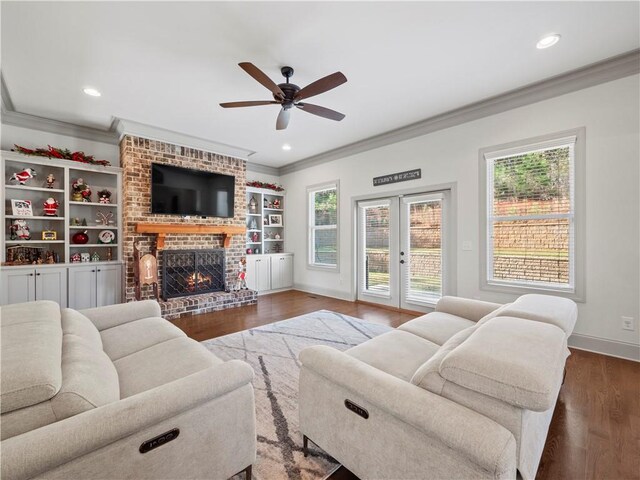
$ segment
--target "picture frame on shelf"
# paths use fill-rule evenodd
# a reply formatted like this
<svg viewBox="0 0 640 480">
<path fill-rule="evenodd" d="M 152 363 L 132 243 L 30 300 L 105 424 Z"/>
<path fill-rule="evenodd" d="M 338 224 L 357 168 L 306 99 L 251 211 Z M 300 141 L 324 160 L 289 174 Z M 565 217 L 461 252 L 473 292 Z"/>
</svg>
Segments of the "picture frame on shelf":
<svg viewBox="0 0 640 480">
<path fill-rule="evenodd" d="M 265 226 L 269 226 L 269 220 L 268 216 L 265 216 L 263 220 L 263 225 Z"/>
<path fill-rule="evenodd" d="M 278 214 L 269 214 L 268 217 L 269 222 L 269 226 L 273 226 L 274 227 L 279 226 L 283 226 L 282 219 L 282 215 Z"/>
<path fill-rule="evenodd" d="M 12 215 L 16 216 L 25 217 L 32 217 L 33 215 L 32 202 L 29 200 L 11 199 L 12 209 Z"/>
</svg>

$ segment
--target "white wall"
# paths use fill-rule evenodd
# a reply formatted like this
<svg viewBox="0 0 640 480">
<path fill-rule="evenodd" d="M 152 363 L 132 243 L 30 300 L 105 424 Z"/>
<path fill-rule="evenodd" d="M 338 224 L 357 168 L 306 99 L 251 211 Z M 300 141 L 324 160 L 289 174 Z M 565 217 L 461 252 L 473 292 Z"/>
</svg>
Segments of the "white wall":
<svg viewBox="0 0 640 480">
<path fill-rule="evenodd" d="M 108 160 L 114 166 L 119 166 L 119 146 L 117 145 L 94 141 L 32 129 L 3 124 L 0 133 L 0 145 L 2 150 L 11 150 L 15 144 L 28 148 L 45 148 L 49 145 L 60 148 L 66 148 L 72 151 L 83 151 L 88 155 L 92 155 L 97 159 L 101 159 Z"/>
<path fill-rule="evenodd" d="M 281 179 L 287 191 L 285 250 L 295 252 L 295 283 L 305 289 L 353 300 L 352 281 L 355 263 L 352 253 L 351 198 L 364 195 L 379 195 L 385 192 L 455 182 L 457 187 L 457 295 L 503 302 L 513 300 L 512 296 L 479 290 L 479 204 L 478 149 L 584 126 L 586 130 L 587 235 L 586 242 L 586 303 L 579 304 L 579 318 L 575 333 L 636 345 L 640 343 L 638 333 L 640 285 L 639 262 L 640 233 L 639 160 L 639 76 L 635 75 L 426 135 L 285 175 Z M 306 268 L 306 186 L 335 179 L 340 179 L 340 272 L 321 272 Z M 422 180 L 372 188 L 372 177 L 422 167 Z M 636 330 L 632 332 L 621 329 L 621 316 L 635 317 Z M 473 251 L 461 251 L 462 241 L 472 241 Z"/>
<path fill-rule="evenodd" d="M 279 176 L 251 171 L 248 167 L 247 172 L 247 181 L 258 181 L 263 182 L 280 184 L 281 180 Z"/>
</svg>

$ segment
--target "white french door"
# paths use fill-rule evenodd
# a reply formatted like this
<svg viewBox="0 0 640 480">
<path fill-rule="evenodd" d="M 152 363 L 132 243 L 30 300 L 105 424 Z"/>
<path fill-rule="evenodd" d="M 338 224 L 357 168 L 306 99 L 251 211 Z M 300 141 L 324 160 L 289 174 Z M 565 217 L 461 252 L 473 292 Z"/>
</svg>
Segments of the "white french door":
<svg viewBox="0 0 640 480">
<path fill-rule="evenodd" d="M 425 311 L 434 305 L 446 291 L 445 265 L 447 258 L 446 244 L 447 236 L 446 206 L 449 192 L 439 192 L 402 196 L 396 196 L 358 202 L 357 213 L 358 299 L 364 301 L 410 310 Z"/>
</svg>

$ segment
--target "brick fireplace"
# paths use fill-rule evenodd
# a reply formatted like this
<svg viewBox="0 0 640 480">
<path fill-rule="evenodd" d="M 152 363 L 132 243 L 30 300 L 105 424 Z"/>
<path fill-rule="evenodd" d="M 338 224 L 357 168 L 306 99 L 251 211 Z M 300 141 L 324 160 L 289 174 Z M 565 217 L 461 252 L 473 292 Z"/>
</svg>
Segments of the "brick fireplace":
<svg viewBox="0 0 640 480">
<path fill-rule="evenodd" d="M 123 171 L 123 252 L 125 263 L 125 300 L 131 301 L 135 300 L 133 261 L 133 246 L 136 242 L 142 254 L 150 252 L 156 240 L 156 235 L 135 232 L 138 223 L 164 223 L 212 226 L 216 225 L 246 227 L 246 162 L 240 159 L 134 136 L 127 135 L 122 138 L 120 145 L 120 158 Z M 187 221 L 176 215 L 151 214 L 151 163 L 159 163 L 231 175 L 235 176 L 235 210 L 233 218 L 192 218 Z M 224 235 L 199 233 L 195 234 L 168 234 L 164 239 L 164 251 L 218 250 L 224 254 L 223 271 L 224 282 L 230 288 L 236 281 L 238 263 L 244 255 L 244 235 L 231 235 L 229 248 L 223 248 Z M 189 313 L 202 313 L 256 303 L 256 291 L 229 292 L 216 289 L 187 296 L 178 296 L 160 301 L 165 318 L 176 318 Z M 158 251 L 160 290 L 163 288 L 164 255 Z M 151 286 L 142 286 L 142 298 L 154 298 Z"/>
</svg>

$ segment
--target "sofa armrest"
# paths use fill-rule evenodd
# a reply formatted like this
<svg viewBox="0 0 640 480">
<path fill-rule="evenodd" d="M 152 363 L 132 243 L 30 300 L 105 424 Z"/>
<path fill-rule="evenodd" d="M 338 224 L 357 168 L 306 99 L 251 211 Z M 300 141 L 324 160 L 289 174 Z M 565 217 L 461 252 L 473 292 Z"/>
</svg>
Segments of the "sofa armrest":
<svg viewBox="0 0 640 480">
<path fill-rule="evenodd" d="M 303 369 L 308 369 L 347 390 L 351 391 L 380 409 L 421 431 L 426 435 L 459 452 L 480 467 L 490 472 L 515 472 L 516 444 L 514 437 L 507 429 L 493 421 L 467 408 L 386 373 L 335 349 L 325 346 L 313 346 L 305 349 L 299 354 Z"/>
<path fill-rule="evenodd" d="M 137 320 L 152 317 L 161 317 L 161 311 L 159 303 L 154 300 L 139 301 L 83 310 L 79 312 L 89 318 L 99 331 L 100 331 Z"/>
<path fill-rule="evenodd" d="M 2 441 L 1 446 L 1 477 L 14 480 L 26 480 L 150 427 L 162 421 L 176 416 L 251 383 L 254 375 L 251 367 L 243 361 L 232 360 L 144 392 Z"/>
<path fill-rule="evenodd" d="M 436 305 L 435 311 L 446 313 L 464 318 L 476 322 L 502 306 L 501 304 L 459 297 L 449 296 L 443 296 Z"/>
</svg>

